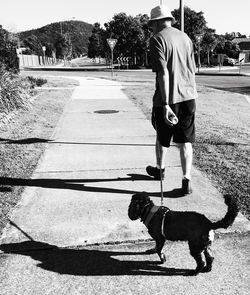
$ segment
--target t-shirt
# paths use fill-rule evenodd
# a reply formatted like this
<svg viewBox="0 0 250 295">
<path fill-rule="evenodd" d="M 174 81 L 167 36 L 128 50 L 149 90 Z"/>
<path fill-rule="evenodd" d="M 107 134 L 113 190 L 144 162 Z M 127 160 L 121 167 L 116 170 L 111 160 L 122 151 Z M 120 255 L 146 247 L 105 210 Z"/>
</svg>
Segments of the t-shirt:
<svg viewBox="0 0 250 295">
<path fill-rule="evenodd" d="M 175 28 L 169 27 L 170 28 L 165 28 L 150 39 L 150 48 L 152 67 L 152 71 L 157 73 L 161 71 L 168 71 L 169 77 L 169 104 L 173 104 L 197 98 L 198 94 L 197 93 L 195 79 L 195 72 L 196 68 L 194 58 L 193 44 L 187 34 Z M 161 106 L 165 104 L 162 99 L 160 90 L 156 77 L 156 90 L 153 99 L 153 106 Z"/>
</svg>

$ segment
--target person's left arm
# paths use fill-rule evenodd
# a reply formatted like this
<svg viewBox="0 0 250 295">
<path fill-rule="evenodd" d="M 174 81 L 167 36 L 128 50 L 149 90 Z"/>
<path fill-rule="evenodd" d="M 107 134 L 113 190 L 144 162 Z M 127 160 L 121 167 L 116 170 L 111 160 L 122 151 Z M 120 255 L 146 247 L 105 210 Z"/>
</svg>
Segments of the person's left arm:
<svg viewBox="0 0 250 295">
<path fill-rule="evenodd" d="M 172 121 L 169 120 L 170 114 L 174 113 L 173 112 L 170 107 L 169 104 L 169 73 L 167 68 L 166 57 L 166 50 L 164 41 L 160 38 L 152 38 L 151 41 L 150 45 L 150 49 L 152 61 L 152 68 L 153 72 L 156 72 L 156 81 L 159 86 L 162 102 L 162 106 L 164 109 L 165 116 L 165 120 L 167 124 L 173 126 Z"/>
<path fill-rule="evenodd" d="M 157 82 L 159 86 L 161 94 L 162 101 L 164 110 L 165 117 L 165 121 L 168 125 L 172 126 L 173 124 L 172 120 L 170 120 L 171 115 L 175 115 L 174 114 L 170 106 L 169 105 L 169 75 L 167 70 L 165 70 L 157 73 Z"/>
</svg>

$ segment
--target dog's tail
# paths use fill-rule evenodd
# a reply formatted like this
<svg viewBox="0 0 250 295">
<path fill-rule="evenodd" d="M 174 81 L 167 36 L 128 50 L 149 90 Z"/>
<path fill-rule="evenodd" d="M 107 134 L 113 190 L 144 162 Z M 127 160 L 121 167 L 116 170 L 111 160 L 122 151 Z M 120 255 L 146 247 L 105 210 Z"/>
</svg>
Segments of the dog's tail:
<svg viewBox="0 0 250 295">
<path fill-rule="evenodd" d="M 221 228 L 227 228 L 231 225 L 232 225 L 239 211 L 236 201 L 233 197 L 229 195 L 224 195 L 225 203 L 228 207 L 228 209 L 226 215 L 220 220 L 216 222 L 212 223 L 212 225 L 211 229 L 215 229 L 214 230 Z"/>
</svg>

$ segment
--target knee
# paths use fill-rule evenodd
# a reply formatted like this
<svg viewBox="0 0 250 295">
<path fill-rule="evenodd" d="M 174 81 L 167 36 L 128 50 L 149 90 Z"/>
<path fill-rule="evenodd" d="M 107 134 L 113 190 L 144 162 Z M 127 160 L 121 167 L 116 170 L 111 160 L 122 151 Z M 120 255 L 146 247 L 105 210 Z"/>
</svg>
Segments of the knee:
<svg viewBox="0 0 250 295">
<path fill-rule="evenodd" d="M 178 144 L 181 153 L 185 155 L 189 155 L 192 154 L 192 143 L 188 142 L 184 143 L 179 143 L 179 146 Z"/>
</svg>

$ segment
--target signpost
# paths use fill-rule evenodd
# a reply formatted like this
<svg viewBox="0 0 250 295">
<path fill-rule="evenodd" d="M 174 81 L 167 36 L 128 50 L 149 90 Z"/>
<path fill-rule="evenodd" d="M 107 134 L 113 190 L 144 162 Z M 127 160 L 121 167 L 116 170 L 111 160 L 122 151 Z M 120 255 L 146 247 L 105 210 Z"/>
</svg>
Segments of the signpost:
<svg viewBox="0 0 250 295">
<path fill-rule="evenodd" d="M 180 0 L 180 13 L 181 19 L 180 17 L 181 31 L 185 32 L 184 31 L 184 0 Z"/>
<path fill-rule="evenodd" d="M 43 54 L 43 62 L 45 66 L 45 57 L 46 47 L 44 46 L 42 46 Z"/>
<path fill-rule="evenodd" d="M 117 42 L 117 39 L 113 39 L 109 38 L 108 40 L 107 38 L 107 41 L 111 50 L 111 74 L 113 78 L 113 51 L 115 46 Z"/>
<path fill-rule="evenodd" d="M 245 57 L 244 57 L 240 59 L 239 62 L 240 63 L 239 74 L 241 74 L 242 66 L 243 61 L 244 62 Z"/>
<path fill-rule="evenodd" d="M 224 54 L 218 54 L 218 58 L 219 68 L 219 73 L 221 69 L 222 64 L 223 66 L 224 60 Z"/>
</svg>

